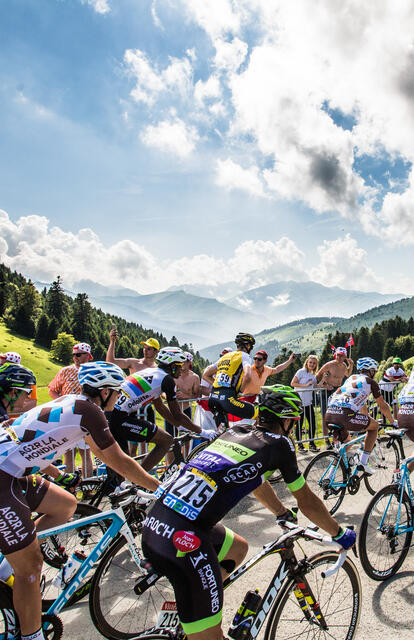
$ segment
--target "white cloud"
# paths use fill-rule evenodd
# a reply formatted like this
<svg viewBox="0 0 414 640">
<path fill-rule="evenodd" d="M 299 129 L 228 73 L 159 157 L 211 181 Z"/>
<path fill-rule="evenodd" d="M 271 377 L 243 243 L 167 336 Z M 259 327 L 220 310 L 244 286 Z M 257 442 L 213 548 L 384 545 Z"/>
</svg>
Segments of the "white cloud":
<svg viewBox="0 0 414 640">
<path fill-rule="evenodd" d="M 165 120 L 160 122 L 155 126 L 150 125 L 145 128 L 141 135 L 141 140 L 148 146 L 157 148 L 162 151 L 172 153 L 183 158 L 187 156 L 194 150 L 196 143 L 199 138 L 197 131 L 194 126 L 188 126 L 181 120 L 177 118 L 174 120 Z"/>
<path fill-rule="evenodd" d="M 215 75 L 211 75 L 205 82 L 201 80 L 197 81 L 194 90 L 194 95 L 196 100 L 199 104 L 203 104 L 207 100 L 221 97 L 221 91 L 219 78 Z"/>
<path fill-rule="evenodd" d="M 246 57 L 248 49 L 248 45 L 236 37 L 230 42 L 218 38 L 214 43 L 216 50 L 216 54 L 214 59 L 214 63 L 217 69 L 229 72 L 236 72 L 244 61 Z"/>
<path fill-rule="evenodd" d="M 267 298 L 266 298 L 269 302 L 271 307 L 275 307 L 284 306 L 290 303 L 290 298 L 289 293 L 284 293 L 276 296 L 267 296 Z"/>
<path fill-rule="evenodd" d="M 234 299 L 240 307 L 244 310 L 246 310 L 246 311 L 251 309 L 253 305 L 253 300 L 245 297 L 243 296 L 238 296 Z"/>
<path fill-rule="evenodd" d="M 92 7 L 96 13 L 103 14 L 110 12 L 110 7 L 107 1 L 108 0 L 86 0 L 86 3 Z M 82 0 L 82 3 L 85 4 L 85 0 Z"/>
<path fill-rule="evenodd" d="M 217 160 L 216 184 L 229 190 L 234 189 L 242 190 L 256 196 L 265 196 L 262 183 L 259 175 L 259 171 L 257 167 L 253 166 L 248 169 L 244 169 L 229 158 L 225 160 Z"/>
</svg>

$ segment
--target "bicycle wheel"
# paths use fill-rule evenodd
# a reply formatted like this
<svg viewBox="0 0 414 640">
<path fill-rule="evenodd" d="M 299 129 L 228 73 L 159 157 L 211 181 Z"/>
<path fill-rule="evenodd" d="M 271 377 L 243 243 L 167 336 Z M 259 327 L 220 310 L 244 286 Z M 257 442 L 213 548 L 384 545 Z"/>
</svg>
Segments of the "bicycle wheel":
<svg viewBox="0 0 414 640">
<path fill-rule="evenodd" d="M 79 529 L 74 529 L 61 532 L 57 535 L 52 535 L 42 539 L 40 542 L 40 546 L 44 561 L 42 573 L 42 595 L 43 599 L 54 599 L 58 597 L 60 590 L 52 584 L 55 576 L 67 559 L 75 550 L 82 551 L 87 555 L 102 537 L 108 526 L 105 521 L 99 521 L 88 525 Z M 100 513 L 100 510 L 88 504 L 79 503 L 71 520 L 75 520 Z"/>
<path fill-rule="evenodd" d="M 334 477 L 332 477 L 339 457 L 334 452 L 328 451 L 324 451 L 319 454 L 309 463 L 304 472 L 304 476 L 309 486 L 314 493 L 325 502 L 327 508 L 331 514 L 336 512 L 343 500 L 345 494 L 347 478 L 347 474 L 345 466 L 341 458 Z"/>
<path fill-rule="evenodd" d="M 206 440 L 206 441 L 201 443 L 194 448 L 194 449 L 189 452 L 186 462 L 188 462 L 193 459 L 210 444 L 210 441 Z"/>
<path fill-rule="evenodd" d="M 147 573 L 136 564 L 130 552 L 125 538 L 120 536 L 109 548 L 100 561 L 93 577 L 89 599 L 90 615 L 95 626 L 102 635 L 113 640 L 124 640 L 135 636 L 148 630 L 149 635 L 156 624 L 164 603 L 176 601 L 171 585 L 165 577 L 160 578 L 139 596 L 135 594 L 134 587 L 138 579 Z"/>
<path fill-rule="evenodd" d="M 399 517 L 399 527 L 412 527 L 412 512 L 409 498 L 404 490 L 400 506 L 401 488 L 397 485 L 389 485 L 381 489 L 371 500 L 365 512 L 361 525 L 358 544 L 361 562 L 365 572 L 371 579 L 379 581 L 387 579 L 396 573 L 406 558 L 412 539 L 412 530 L 399 534 L 395 532 L 398 515 Z"/>
<path fill-rule="evenodd" d="M 373 450 L 369 458 L 369 465 L 376 471 L 372 476 L 364 475 L 364 481 L 367 489 L 371 495 L 375 495 L 380 489 L 391 482 L 393 473 L 399 466 L 400 460 L 399 450 L 396 444 L 390 441 L 390 438 L 386 436 L 380 436 L 377 440 Z"/>
<path fill-rule="evenodd" d="M 295 639 L 312 638 L 335 640 L 351 640 L 355 635 L 360 615 L 361 599 L 361 586 L 357 570 L 352 561 L 347 558 L 341 568 L 333 575 L 325 579 L 321 577 L 321 572 L 329 568 L 338 561 L 338 555 L 331 552 L 323 552 L 312 557 L 308 560 L 309 566 L 304 577 L 299 579 L 309 588 L 314 601 L 319 604 L 321 613 L 327 625 L 327 630 L 317 624 L 312 606 L 308 604 L 302 609 L 294 592 L 298 581 L 291 578 L 283 589 L 270 612 L 264 640 L 291 640 Z"/>
</svg>

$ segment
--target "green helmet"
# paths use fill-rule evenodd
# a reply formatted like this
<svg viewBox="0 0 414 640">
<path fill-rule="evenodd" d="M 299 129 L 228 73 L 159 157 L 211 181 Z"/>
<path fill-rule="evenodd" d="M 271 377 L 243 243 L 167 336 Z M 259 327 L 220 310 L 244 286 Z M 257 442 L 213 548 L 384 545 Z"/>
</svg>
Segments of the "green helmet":
<svg viewBox="0 0 414 640">
<path fill-rule="evenodd" d="M 394 357 L 392 363 L 402 364 L 402 359 L 398 357 Z"/>
<path fill-rule="evenodd" d="M 272 386 L 265 386 L 261 387 L 261 392 L 258 398 L 259 413 L 259 417 L 262 422 L 270 422 L 274 421 L 274 415 L 281 419 L 290 418 L 299 418 L 303 410 L 302 400 L 292 387 L 281 385 L 274 385 Z"/>
</svg>

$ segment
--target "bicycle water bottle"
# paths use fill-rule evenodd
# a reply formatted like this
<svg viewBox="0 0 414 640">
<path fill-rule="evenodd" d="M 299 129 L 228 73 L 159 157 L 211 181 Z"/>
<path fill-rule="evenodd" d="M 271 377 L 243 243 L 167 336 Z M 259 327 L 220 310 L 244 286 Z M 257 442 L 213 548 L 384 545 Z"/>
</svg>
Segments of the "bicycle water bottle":
<svg viewBox="0 0 414 640">
<path fill-rule="evenodd" d="M 257 589 L 254 591 L 248 590 L 238 610 L 228 631 L 228 636 L 234 640 L 243 640 L 248 635 L 253 621 L 254 614 L 257 612 L 262 601 Z"/>
<path fill-rule="evenodd" d="M 63 566 L 54 579 L 52 583 L 56 588 L 60 588 L 64 589 L 71 579 L 75 574 L 86 558 L 86 556 L 83 552 L 79 551 L 75 551 L 72 555 Z"/>
</svg>

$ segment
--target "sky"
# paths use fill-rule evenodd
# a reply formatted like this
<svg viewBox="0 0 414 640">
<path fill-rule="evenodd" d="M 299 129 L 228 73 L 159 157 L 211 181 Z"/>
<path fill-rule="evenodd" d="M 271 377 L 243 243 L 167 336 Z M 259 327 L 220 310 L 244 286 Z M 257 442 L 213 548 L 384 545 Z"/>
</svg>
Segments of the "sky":
<svg viewBox="0 0 414 640">
<path fill-rule="evenodd" d="M 414 3 L 341 0 L 91 0 L 3 0 L 0 5 L 0 260 L 33 279 L 50 282 L 60 273 L 66 287 L 83 278 L 148 294 L 182 284 L 221 285 L 238 292 L 280 280 L 315 281 L 328 286 L 414 295 L 414 283 L 411 277 L 414 233 Z"/>
</svg>

